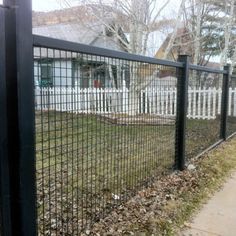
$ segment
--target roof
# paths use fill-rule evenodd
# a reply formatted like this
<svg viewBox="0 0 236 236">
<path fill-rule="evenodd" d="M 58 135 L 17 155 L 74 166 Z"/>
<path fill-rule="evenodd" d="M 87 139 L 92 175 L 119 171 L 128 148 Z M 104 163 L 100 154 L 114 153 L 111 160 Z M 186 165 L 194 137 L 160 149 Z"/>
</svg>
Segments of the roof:
<svg viewBox="0 0 236 236">
<path fill-rule="evenodd" d="M 167 59 L 172 60 L 177 60 L 178 55 L 181 54 L 188 54 L 192 55 L 192 49 L 190 44 L 188 43 L 190 39 L 188 30 L 184 27 L 180 27 L 182 28 L 178 28 L 175 36 L 174 43 L 170 51 L 167 56 Z M 164 59 L 164 56 L 166 48 L 167 48 L 172 36 L 173 32 L 169 34 L 168 34 L 166 38 L 158 50 L 155 55 L 156 58 L 160 58 Z M 184 46 L 181 45 L 183 44 Z"/>
<path fill-rule="evenodd" d="M 62 39 L 64 40 L 76 42 L 90 44 L 97 38 L 100 32 L 100 27 L 95 26 L 97 25 L 91 26 L 94 30 L 89 30 L 89 29 L 76 23 L 64 23 L 60 24 L 50 25 L 41 26 L 33 28 L 33 33 L 39 35 L 41 35 L 49 37 Z"/>
<path fill-rule="evenodd" d="M 96 14 L 98 15 L 102 14 L 105 15 L 106 20 L 107 19 L 112 17 L 111 10 L 112 9 L 105 5 L 91 4 L 86 4 L 88 5 L 83 5 L 57 10 L 45 12 L 37 12 L 33 11 L 33 27 L 43 26 L 48 25 L 52 25 L 62 23 L 79 22 L 83 21 L 84 22 L 93 22 L 97 21 L 97 17 L 92 12 L 96 10 Z"/>
<path fill-rule="evenodd" d="M 178 56 L 178 55 L 185 54 L 190 56 L 194 55 L 193 46 L 191 42 L 190 34 L 187 28 L 183 27 L 177 29 L 177 32 L 175 38 L 174 43 L 168 55 L 167 54 L 167 59 L 172 60 L 177 60 Z M 155 55 L 156 58 L 160 58 L 165 59 L 164 56 L 165 51 L 168 46 L 170 40 L 173 33 L 169 33 L 171 34 L 168 34 L 164 41 L 163 40 L 162 44 L 157 51 Z M 212 61 L 208 61 L 205 60 L 201 61 L 201 65 L 208 67 L 210 67 L 216 69 L 220 69 L 220 63 Z"/>
<path fill-rule="evenodd" d="M 122 51 L 126 51 L 125 47 L 119 40 L 115 40 L 114 36 L 106 28 L 106 36 L 104 36 L 103 31 L 103 24 L 94 18 L 91 14 L 90 16 L 88 11 L 83 14 L 85 21 L 78 20 L 78 16 L 84 8 L 84 6 L 80 6 L 82 7 L 77 7 L 49 12 L 33 12 L 33 33 L 37 35 L 47 36 L 48 37 L 62 39 L 68 41 L 91 45 L 93 46 L 102 47 L 110 49 Z M 106 23 L 113 27 L 114 22 L 113 22 L 109 15 L 106 19 Z M 123 32 L 119 26 L 119 33 L 121 37 L 127 40 Z"/>
</svg>

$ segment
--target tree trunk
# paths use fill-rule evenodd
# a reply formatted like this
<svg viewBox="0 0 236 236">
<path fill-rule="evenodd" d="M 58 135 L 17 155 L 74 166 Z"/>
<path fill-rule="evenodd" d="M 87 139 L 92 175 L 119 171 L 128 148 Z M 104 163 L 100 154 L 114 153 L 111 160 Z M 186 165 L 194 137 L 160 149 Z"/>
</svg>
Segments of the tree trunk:
<svg viewBox="0 0 236 236">
<path fill-rule="evenodd" d="M 129 100 L 129 105 L 128 114 L 133 116 L 138 114 L 139 112 L 139 91 L 136 89 L 138 77 L 137 68 L 131 64 L 130 69 L 130 82 L 129 97 L 128 102 Z"/>
<path fill-rule="evenodd" d="M 173 33 L 172 33 L 169 41 L 164 53 L 164 58 L 165 60 L 168 56 L 173 46 L 174 42 L 175 41 L 177 32 L 180 25 L 180 22 L 182 15 L 186 0 L 182 0 L 179 10 L 178 15 L 176 21 L 175 27 Z"/>
<path fill-rule="evenodd" d="M 227 59 L 229 47 L 231 35 L 231 32 L 233 24 L 234 12 L 234 8 L 235 0 L 231 0 L 230 5 L 230 12 L 228 17 L 225 17 L 226 20 L 225 21 L 224 27 L 225 27 L 224 35 L 225 41 L 224 48 L 222 52 L 220 60 L 220 64 L 221 68 L 227 63 Z M 227 13 L 227 8 L 226 11 Z"/>
<path fill-rule="evenodd" d="M 196 6 L 197 10 L 196 12 L 197 16 L 196 23 L 196 30 L 195 28 L 196 34 L 194 44 L 194 53 L 193 64 L 197 64 L 199 63 L 200 47 L 201 31 L 201 18 L 202 14 L 201 16 L 202 8 L 202 3 L 200 0 L 199 2 Z"/>
</svg>

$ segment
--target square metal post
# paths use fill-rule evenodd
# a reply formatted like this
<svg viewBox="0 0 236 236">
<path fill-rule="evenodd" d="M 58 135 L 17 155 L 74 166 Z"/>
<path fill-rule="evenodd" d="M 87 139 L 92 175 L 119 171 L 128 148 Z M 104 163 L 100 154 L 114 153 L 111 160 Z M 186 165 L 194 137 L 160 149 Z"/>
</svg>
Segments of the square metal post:
<svg viewBox="0 0 236 236">
<path fill-rule="evenodd" d="M 0 230 L 0 235 L 11 235 L 11 224 L 10 209 L 9 186 L 9 172 L 7 144 L 7 116 L 6 112 L 7 108 L 6 97 L 6 79 L 5 66 L 6 68 L 5 59 L 5 20 L 4 9 L 0 7 L 0 207 L 0 225 L 1 223 Z"/>
<path fill-rule="evenodd" d="M 231 66 L 227 65 L 225 67 L 224 65 L 224 70 L 228 72 L 223 75 L 222 96 L 221 111 L 221 129 L 220 138 L 224 140 L 228 139 L 227 138 L 227 119 L 228 113 L 229 95 L 229 90 L 230 72 L 230 67 Z"/>
<path fill-rule="evenodd" d="M 188 90 L 189 68 L 189 56 L 187 55 L 181 55 L 178 57 L 178 61 L 183 63 L 184 64 L 184 68 L 182 69 L 178 69 L 177 88 L 177 108 L 176 115 L 177 113 L 176 120 L 176 138 L 175 143 L 176 141 L 175 150 L 175 165 L 176 169 L 180 170 L 184 170 L 185 168 L 185 149 L 186 127 L 187 110 L 188 94 Z"/>
<path fill-rule="evenodd" d="M 10 201 L 11 235 L 36 235 L 36 205 L 35 196 L 36 192 L 35 185 L 35 147 L 34 134 L 35 130 L 34 123 L 34 96 L 33 63 L 32 28 L 32 13 L 31 0 L 5 0 L 3 4 L 4 14 L 5 42 L 4 53 L 5 67 L 6 97 L 6 113 L 7 125 L 6 129 L 7 135 L 5 159 L 6 157 L 9 165 L 9 173 L 10 179 L 9 183 Z"/>
</svg>

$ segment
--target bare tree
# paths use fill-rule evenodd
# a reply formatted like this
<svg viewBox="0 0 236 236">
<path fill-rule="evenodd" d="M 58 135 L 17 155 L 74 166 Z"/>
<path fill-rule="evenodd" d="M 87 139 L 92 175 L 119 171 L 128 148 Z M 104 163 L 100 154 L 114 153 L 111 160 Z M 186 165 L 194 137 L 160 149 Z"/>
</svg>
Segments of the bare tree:
<svg viewBox="0 0 236 236">
<path fill-rule="evenodd" d="M 88 6 L 90 12 L 97 21 L 99 21 L 104 28 L 104 38 L 105 36 L 105 29 L 110 30 L 114 36 L 114 40 L 117 40 L 125 46 L 127 52 L 138 54 L 146 55 L 148 47 L 148 42 L 150 33 L 163 27 L 161 16 L 162 11 L 166 8 L 170 0 L 166 0 L 161 5 L 159 1 L 153 0 L 127 0 L 129 1 L 121 0 L 115 0 L 108 3 L 103 0 L 99 0 L 95 2 L 91 2 L 91 0 L 85 0 L 82 2 Z M 139 63 L 129 62 L 129 67 L 130 83 L 129 87 L 130 95 L 130 113 L 133 115 L 137 113 L 139 108 L 138 103 L 138 98 L 141 90 L 146 88 L 153 80 L 157 78 L 157 68 L 148 68 L 144 67 Z M 119 27 L 121 27 L 126 34 L 128 41 L 119 35 Z M 112 75 L 110 65 L 109 67 L 109 74 Z"/>
<path fill-rule="evenodd" d="M 225 14 L 224 18 L 225 20 L 223 26 L 224 24 L 224 44 L 221 55 L 220 59 L 220 63 L 221 67 L 227 63 L 229 47 L 230 47 L 230 44 L 232 32 L 233 23 L 235 22 L 235 16 L 234 18 L 235 10 L 234 12 L 235 4 L 235 0 L 226 1 L 225 4 Z"/>
<path fill-rule="evenodd" d="M 193 63 L 198 65 L 200 57 L 201 43 L 201 32 L 202 20 L 201 22 L 202 17 L 203 7 L 204 7 L 202 1 L 200 0 L 198 4 L 196 4 L 196 24 L 195 35 L 194 46 L 194 50 Z"/>
<path fill-rule="evenodd" d="M 166 0 L 161 2 L 156 0 L 115 0 L 111 1 L 101 0 L 81 0 L 80 3 L 86 6 L 89 16 L 93 18 L 96 22 L 100 24 L 103 32 L 104 41 L 106 41 L 106 37 L 107 31 L 111 32 L 116 43 L 121 43 L 126 48 L 127 52 L 138 54 L 146 55 L 148 47 L 148 41 L 151 32 L 159 30 L 167 26 L 162 23 L 168 23 L 168 20 L 163 20 L 161 16 L 170 1 L 171 0 Z M 141 90 L 146 88 L 152 81 L 158 78 L 159 69 L 157 66 L 147 65 L 142 65 L 141 63 L 133 62 L 129 62 L 128 64 L 130 79 L 129 90 L 130 92 L 129 97 L 131 114 L 137 114 L 139 109 L 138 100 Z M 109 74 L 112 80 L 114 81 L 114 77 L 111 66 L 107 61 Z M 121 27 L 128 39 L 122 37 L 119 31 Z M 86 25 L 86 20 L 81 18 L 78 20 Z M 118 64 L 117 66 L 118 75 L 121 73 Z M 92 26 L 88 24 L 88 28 Z"/>
<path fill-rule="evenodd" d="M 219 48 L 218 48 L 220 44 L 215 37 L 217 33 L 218 29 L 217 23 L 215 20 L 220 11 L 212 7 L 212 3 L 208 0 L 187 0 L 185 4 L 183 11 L 182 20 L 182 27 L 186 30 L 178 31 L 184 33 L 181 35 L 177 35 L 174 37 L 183 38 L 184 40 L 173 41 L 172 47 L 179 48 L 178 52 L 179 51 L 187 53 L 192 56 L 192 62 L 195 64 L 199 64 L 203 65 L 207 64 L 210 59 L 215 55 L 217 50 L 219 53 Z"/>
<path fill-rule="evenodd" d="M 186 0 L 182 0 L 178 11 L 177 17 L 175 21 L 175 26 L 173 32 L 171 34 L 170 39 L 164 53 L 164 58 L 165 60 L 168 56 L 170 52 L 173 47 L 174 43 L 175 42 L 178 30 L 179 29 L 181 25 L 181 21 L 183 14 L 184 9 Z"/>
<path fill-rule="evenodd" d="M 212 57 L 217 55 L 221 57 L 221 61 L 225 61 L 225 54 L 227 58 L 227 52 L 230 47 L 230 37 L 232 30 L 232 17 L 233 8 L 229 15 L 229 4 L 224 4 L 220 1 L 216 0 L 187 0 L 185 6 L 183 13 L 183 24 L 186 29 L 184 32 L 184 35 L 178 35 L 178 37 L 184 37 L 188 40 L 183 41 L 185 42 L 180 41 L 180 44 L 174 42 L 173 47 L 188 48 L 188 52 L 192 57 L 192 63 L 197 64 L 206 65 Z M 227 5 L 227 11 L 221 7 Z"/>
<path fill-rule="evenodd" d="M 89 13 L 93 15 L 95 19 L 112 32 L 126 47 L 128 52 L 138 54 L 146 55 L 148 46 L 148 41 L 150 33 L 163 27 L 161 19 L 161 14 L 168 4 L 170 0 L 166 0 L 161 4 L 155 0 L 127 0 L 129 1 L 121 0 L 114 0 L 108 2 L 104 0 L 83 0 L 83 4 L 87 6 Z M 116 28 L 111 25 L 111 21 L 117 25 L 121 27 L 126 34 L 128 38 L 128 42 L 121 38 L 118 33 Z M 168 21 L 163 21 L 166 23 Z"/>
</svg>

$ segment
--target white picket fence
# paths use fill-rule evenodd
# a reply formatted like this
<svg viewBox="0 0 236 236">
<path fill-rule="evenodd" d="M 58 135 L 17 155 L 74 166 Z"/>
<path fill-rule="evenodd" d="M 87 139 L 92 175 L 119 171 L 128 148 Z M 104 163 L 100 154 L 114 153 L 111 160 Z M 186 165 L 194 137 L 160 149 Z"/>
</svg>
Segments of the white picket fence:
<svg viewBox="0 0 236 236">
<path fill-rule="evenodd" d="M 125 88 L 121 89 L 102 89 L 90 88 L 86 89 L 74 88 L 41 88 L 37 87 L 35 90 L 36 106 L 36 110 L 51 110 L 72 112 L 79 113 L 129 113 L 130 109 L 130 102 L 129 90 Z M 222 91 L 221 89 L 211 88 L 204 89 L 200 88 L 189 88 L 188 93 L 188 118 L 199 119 L 215 119 L 217 115 L 221 113 L 221 97 Z M 156 89 L 146 88 L 145 90 L 140 92 L 138 103 L 138 107 L 139 113 L 144 113 L 166 116 L 176 116 L 176 99 L 177 93 L 176 88 L 163 89 L 163 88 Z M 228 111 L 230 116 L 236 116 L 236 89 L 229 88 L 229 107 Z"/>
</svg>

